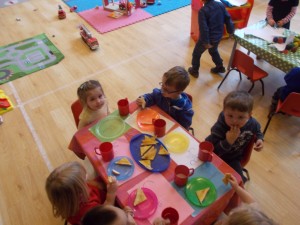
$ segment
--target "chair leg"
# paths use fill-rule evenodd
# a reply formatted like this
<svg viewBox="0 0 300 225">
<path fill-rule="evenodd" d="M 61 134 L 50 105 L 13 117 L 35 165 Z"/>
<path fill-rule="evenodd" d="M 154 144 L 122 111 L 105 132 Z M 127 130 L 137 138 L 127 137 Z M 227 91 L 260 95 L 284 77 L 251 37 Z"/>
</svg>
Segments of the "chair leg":
<svg viewBox="0 0 300 225">
<path fill-rule="evenodd" d="M 238 70 L 239 74 L 240 80 L 242 80 L 241 72 L 239 71 Z"/>
<path fill-rule="evenodd" d="M 262 94 L 264 97 L 264 83 L 262 79 L 258 80 L 261 82 L 262 88 Z"/>
<path fill-rule="evenodd" d="M 254 82 L 252 82 L 252 86 L 251 87 L 248 91 L 249 94 L 252 90 L 254 86 Z"/>
<path fill-rule="evenodd" d="M 218 91 L 219 89 L 229 74 L 233 69 L 232 69 L 228 71 L 223 79 L 219 85 L 217 89 Z"/>
<path fill-rule="evenodd" d="M 246 173 L 246 178 L 247 176 L 248 181 L 250 181 L 250 177 L 249 173 L 247 169 L 243 168 L 242 170 L 244 170 L 242 171 Z"/>
<path fill-rule="evenodd" d="M 275 114 L 275 112 L 271 114 L 265 127 L 263 132 L 264 136 L 267 130 L 269 125 L 272 118 Z"/>
<path fill-rule="evenodd" d="M 194 133 L 194 128 L 193 127 L 189 127 L 189 131 L 191 131 L 192 135 L 195 136 Z"/>
</svg>

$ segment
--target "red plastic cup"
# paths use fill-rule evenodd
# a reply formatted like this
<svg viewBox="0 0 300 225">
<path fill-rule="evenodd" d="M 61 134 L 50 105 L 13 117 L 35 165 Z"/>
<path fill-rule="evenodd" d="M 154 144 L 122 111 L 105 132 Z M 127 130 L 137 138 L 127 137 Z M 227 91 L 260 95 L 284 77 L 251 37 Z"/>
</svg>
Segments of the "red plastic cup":
<svg viewBox="0 0 300 225">
<path fill-rule="evenodd" d="M 179 214 L 176 209 L 175 209 L 171 207 L 169 207 L 165 208 L 162 212 L 161 217 L 164 219 L 169 219 L 170 221 L 170 225 L 178 225 L 179 218 Z"/>
<path fill-rule="evenodd" d="M 201 161 L 205 162 L 209 162 L 212 161 L 213 155 L 214 147 L 212 143 L 207 141 L 204 141 L 199 144 L 199 150 L 198 157 Z"/>
<path fill-rule="evenodd" d="M 188 176 L 189 177 L 194 174 L 194 169 L 192 168 L 188 168 L 187 166 L 183 165 L 178 165 L 175 169 L 174 181 L 177 186 L 185 186 L 188 180 Z"/>
<path fill-rule="evenodd" d="M 99 145 L 99 148 L 96 147 L 95 149 L 95 153 L 102 156 L 103 161 L 107 162 L 111 161 L 114 157 L 114 155 L 113 146 L 111 142 L 104 142 Z"/>
<path fill-rule="evenodd" d="M 162 119 L 157 119 L 153 121 L 154 128 L 154 132 L 155 136 L 159 137 L 163 137 L 165 135 L 166 129 L 166 121 Z"/>
<path fill-rule="evenodd" d="M 127 116 L 129 113 L 129 103 L 127 98 L 123 99 L 122 99 L 118 101 L 118 108 L 120 116 Z"/>
</svg>

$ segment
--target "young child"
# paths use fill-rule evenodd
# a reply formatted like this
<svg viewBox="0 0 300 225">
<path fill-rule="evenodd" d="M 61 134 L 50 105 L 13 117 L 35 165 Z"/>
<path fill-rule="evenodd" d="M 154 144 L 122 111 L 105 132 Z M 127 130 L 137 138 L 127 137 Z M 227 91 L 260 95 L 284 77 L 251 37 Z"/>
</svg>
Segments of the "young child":
<svg viewBox="0 0 300 225">
<path fill-rule="evenodd" d="M 236 208 L 231 211 L 228 216 L 226 216 L 222 218 L 215 223 L 215 225 L 235 225 L 239 224 L 248 225 L 274 225 L 278 224 L 276 223 L 271 219 L 266 216 L 263 212 L 259 210 L 259 206 L 255 200 L 251 195 L 251 194 L 241 187 L 239 186 L 235 177 L 231 175 L 229 181 L 232 187 L 240 198 L 242 202 L 242 206 Z"/>
<path fill-rule="evenodd" d="M 142 107 L 142 108 L 151 106 L 155 104 L 168 114 L 174 119 L 182 126 L 186 129 L 190 127 L 192 122 L 192 118 L 194 114 L 191 101 L 186 93 L 183 92 L 188 85 L 190 81 L 189 76 L 187 72 L 184 68 L 179 66 L 175 66 L 168 71 L 163 74 L 161 85 L 161 89 L 155 88 L 152 93 L 145 94 L 139 97 L 136 101 L 137 105 Z"/>
<path fill-rule="evenodd" d="M 52 205 L 54 217 L 60 217 L 72 224 L 79 224 L 84 214 L 93 207 L 103 204 L 113 205 L 115 201 L 117 186 L 116 178 L 112 178 L 112 182 L 107 185 L 107 192 L 101 190 L 101 184 L 95 181 L 86 181 L 87 174 L 85 169 L 79 162 L 69 162 L 57 167 L 48 177 L 46 181 L 46 186 L 45 186 L 48 197 Z"/>
<path fill-rule="evenodd" d="M 249 93 L 244 91 L 233 91 L 226 96 L 223 103 L 223 110 L 220 114 L 217 121 L 211 129 L 211 134 L 205 139 L 214 144 L 214 152 L 228 164 L 240 174 L 240 175 L 245 183 L 247 179 L 243 174 L 242 167 L 240 163 L 244 153 L 245 148 L 255 134 L 257 139 L 254 145 L 254 150 L 261 151 L 263 147 L 263 135 L 260 129 L 260 124 L 252 117 L 253 99 Z"/>
<path fill-rule="evenodd" d="M 295 92 L 300 93 L 300 67 L 295 67 L 284 76 L 284 79 L 286 83 L 286 85 L 278 88 L 274 94 L 272 98 L 272 102 L 270 108 L 269 114 L 268 117 L 272 115 L 271 114 L 275 112 L 279 99 L 282 101 L 284 101 L 288 95 L 292 92 Z"/>
<path fill-rule="evenodd" d="M 119 208 L 111 205 L 104 205 L 100 206 L 97 206 L 87 212 L 82 220 L 81 225 L 131 225 L 135 225 L 137 224 L 133 218 L 134 213 L 132 209 L 131 208 L 127 206 L 122 209 Z M 156 218 L 153 223 L 153 225 L 166 225 L 170 224 L 170 220 L 165 220 L 161 218 Z"/>
<path fill-rule="evenodd" d="M 83 109 L 79 117 L 79 120 L 78 129 L 80 129 L 85 126 L 93 122 L 98 119 L 101 119 L 105 117 L 109 114 L 108 103 L 105 97 L 105 95 L 103 89 L 101 85 L 98 81 L 94 80 L 89 80 L 80 85 L 77 91 L 77 94 L 81 104 L 83 107 Z"/>
<path fill-rule="evenodd" d="M 291 28 L 290 27 L 290 22 L 293 17 L 296 13 L 299 2 L 299 0 L 270 0 L 268 4 L 266 12 L 267 20 L 267 21 L 270 26 L 274 26 L 283 27 L 287 29 Z"/>
<path fill-rule="evenodd" d="M 213 73 L 222 73 L 226 71 L 223 65 L 223 61 L 219 54 L 218 50 L 218 46 L 223 36 L 225 23 L 227 32 L 231 35 L 234 33 L 234 26 L 230 16 L 221 2 L 217 2 L 214 0 L 203 0 L 204 6 L 199 10 L 198 17 L 198 22 L 200 29 L 200 36 L 194 48 L 192 56 L 192 67 L 189 68 L 188 71 L 193 77 L 198 78 L 199 74 L 200 63 L 200 59 L 203 53 L 208 49 L 214 63 L 215 63 L 216 67 L 212 68 L 211 71 Z"/>
</svg>

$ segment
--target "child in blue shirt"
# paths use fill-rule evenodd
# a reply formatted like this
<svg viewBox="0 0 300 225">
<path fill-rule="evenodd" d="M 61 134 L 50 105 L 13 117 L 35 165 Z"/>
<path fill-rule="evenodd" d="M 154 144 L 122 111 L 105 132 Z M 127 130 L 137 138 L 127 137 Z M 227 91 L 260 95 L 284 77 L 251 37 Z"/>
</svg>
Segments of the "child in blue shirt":
<svg viewBox="0 0 300 225">
<path fill-rule="evenodd" d="M 149 107 L 153 105 L 156 105 L 178 122 L 181 126 L 187 129 L 191 126 L 192 122 L 192 118 L 194 114 L 192 107 L 192 103 L 187 94 L 183 92 L 188 85 L 190 81 L 189 76 L 187 72 L 184 68 L 179 66 L 175 66 L 165 73 L 162 78 L 162 82 L 160 82 L 161 88 L 154 88 L 152 93 L 145 94 L 139 97 L 136 101 L 137 105 L 143 107 Z"/>
</svg>

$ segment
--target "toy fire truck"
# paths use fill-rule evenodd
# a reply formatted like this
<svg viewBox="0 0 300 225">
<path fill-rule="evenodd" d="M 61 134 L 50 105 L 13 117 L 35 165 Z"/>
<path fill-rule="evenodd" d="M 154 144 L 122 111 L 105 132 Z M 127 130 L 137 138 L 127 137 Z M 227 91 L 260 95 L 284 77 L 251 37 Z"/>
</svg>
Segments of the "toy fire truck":
<svg viewBox="0 0 300 225">
<path fill-rule="evenodd" d="M 80 34 L 84 42 L 88 45 L 91 50 L 96 50 L 99 46 L 98 40 L 94 37 L 92 35 L 90 31 L 82 24 L 81 26 L 80 24 Z"/>
<path fill-rule="evenodd" d="M 59 4 L 58 9 L 58 18 L 61 19 L 65 19 L 66 17 L 66 13 Z"/>
</svg>

